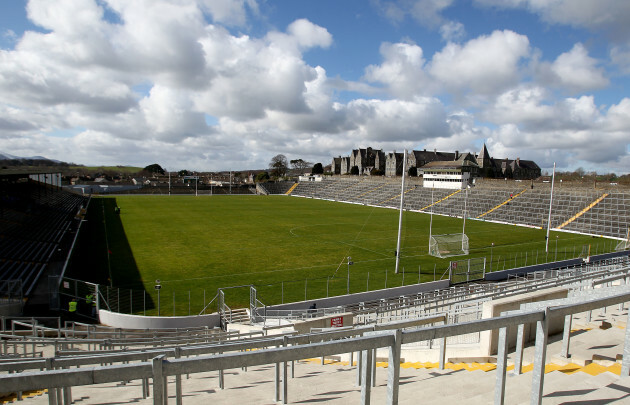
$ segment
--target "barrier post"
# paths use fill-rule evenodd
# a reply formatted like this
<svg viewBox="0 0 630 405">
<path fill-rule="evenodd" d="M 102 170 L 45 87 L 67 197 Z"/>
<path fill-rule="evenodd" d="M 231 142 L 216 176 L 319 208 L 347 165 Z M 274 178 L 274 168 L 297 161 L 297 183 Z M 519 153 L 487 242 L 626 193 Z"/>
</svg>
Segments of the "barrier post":
<svg viewBox="0 0 630 405">
<path fill-rule="evenodd" d="M 506 327 L 504 327 L 499 329 L 497 357 L 496 376 L 494 396 L 494 405 L 503 405 L 504 401 L 506 378 L 507 349 L 507 342 L 508 332 Z"/>
<path fill-rule="evenodd" d="M 537 321 L 536 326 L 535 354 L 532 381 L 532 394 L 530 403 L 533 405 L 540 405 L 542 402 L 545 366 L 547 346 L 549 321 L 549 308 L 545 308 L 545 314 L 543 320 Z"/>
<path fill-rule="evenodd" d="M 372 353 L 370 349 L 362 351 L 362 366 L 361 371 L 363 382 L 361 389 L 361 404 L 370 404 L 371 391 L 372 381 L 371 383 L 372 371 Z"/>
<path fill-rule="evenodd" d="M 523 353 L 524 345 L 524 324 L 518 324 L 517 338 L 515 352 L 514 368 L 513 373 L 515 375 L 520 375 L 522 372 Z"/>
<path fill-rule="evenodd" d="M 154 405 L 162 405 L 165 403 L 164 398 L 164 387 L 165 383 L 163 375 L 163 361 L 166 355 L 160 355 L 152 359 L 153 389 Z"/>
<path fill-rule="evenodd" d="M 177 374 L 175 383 L 176 387 L 176 404 L 178 405 L 182 405 L 182 387 L 181 374 Z M 177 359 L 181 357 L 181 347 L 177 346 L 176 348 L 175 346 L 175 358 Z"/>
<path fill-rule="evenodd" d="M 389 405 L 394 405 L 398 404 L 400 373 L 401 347 L 402 330 L 397 328 L 393 333 L 394 339 L 393 345 L 389 347 L 388 366 L 388 375 L 387 392 L 386 403 Z"/>
</svg>

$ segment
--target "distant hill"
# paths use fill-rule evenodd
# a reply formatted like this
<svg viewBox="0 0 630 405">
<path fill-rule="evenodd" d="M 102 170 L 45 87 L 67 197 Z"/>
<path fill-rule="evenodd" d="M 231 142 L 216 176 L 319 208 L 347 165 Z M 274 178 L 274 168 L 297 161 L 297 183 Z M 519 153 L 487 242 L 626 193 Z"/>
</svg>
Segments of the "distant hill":
<svg viewBox="0 0 630 405">
<path fill-rule="evenodd" d="M 0 165 L 5 166 L 67 166 L 68 164 L 59 160 L 49 159 L 45 157 L 41 156 L 21 157 L 2 152 L 0 152 Z"/>
</svg>

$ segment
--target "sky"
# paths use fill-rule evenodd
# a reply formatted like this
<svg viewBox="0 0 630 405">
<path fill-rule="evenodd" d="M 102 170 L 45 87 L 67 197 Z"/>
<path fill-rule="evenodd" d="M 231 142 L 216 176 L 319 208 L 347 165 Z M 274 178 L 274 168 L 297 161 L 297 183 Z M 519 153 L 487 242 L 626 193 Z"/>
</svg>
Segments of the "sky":
<svg viewBox="0 0 630 405">
<path fill-rule="evenodd" d="M 0 152 L 22 157 L 39 156 L 86 165 L 148 165 L 156 162 L 168 170 L 242 170 L 267 168 L 274 155 L 328 165 L 334 156 L 348 156 L 352 149 L 371 147 L 387 152 L 420 149 L 479 153 L 484 142 L 493 158 L 532 159 L 547 171 L 556 163 L 559 170 L 630 173 L 630 0 L 317 0 L 8 0 L 0 2 Z"/>
</svg>

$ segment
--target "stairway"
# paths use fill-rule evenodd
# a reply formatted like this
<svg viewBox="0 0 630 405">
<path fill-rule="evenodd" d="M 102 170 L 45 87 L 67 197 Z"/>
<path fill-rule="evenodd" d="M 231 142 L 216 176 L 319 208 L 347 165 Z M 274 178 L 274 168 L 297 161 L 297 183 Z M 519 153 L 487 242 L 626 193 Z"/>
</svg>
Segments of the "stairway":
<svg viewBox="0 0 630 405">
<path fill-rule="evenodd" d="M 224 313 L 226 323 L 250 324 L 250 317 L 249 310 L 245 308 L 236 308 L 238 309 L 233 309 L 229 312 Z"/>
</svg>

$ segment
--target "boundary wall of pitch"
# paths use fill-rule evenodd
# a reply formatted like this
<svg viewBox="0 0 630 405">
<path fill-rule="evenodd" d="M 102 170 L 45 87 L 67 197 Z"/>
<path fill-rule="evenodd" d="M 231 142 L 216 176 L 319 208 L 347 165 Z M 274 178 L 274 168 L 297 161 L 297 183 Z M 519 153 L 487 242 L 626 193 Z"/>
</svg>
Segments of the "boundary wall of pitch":
<svg viewBox="0 0 630 405">
<path fill-rule="evenodd" d="M 579 266 L 586 260 L 581 258 L 567 260 L 547 263 L 511 269 L 486 273 L 484 277 L 484 281 L 500 281 L 507 280 L 509 276 L 516 275 L 523 275 L 534 272 L 560 268 Z M 597 262 L 617 258 L 626 257 L 630 255 L 630 251 L 618 252 L 608 253 L 592 256 L 588 259 L 593 262 Z"/>
</svg>

